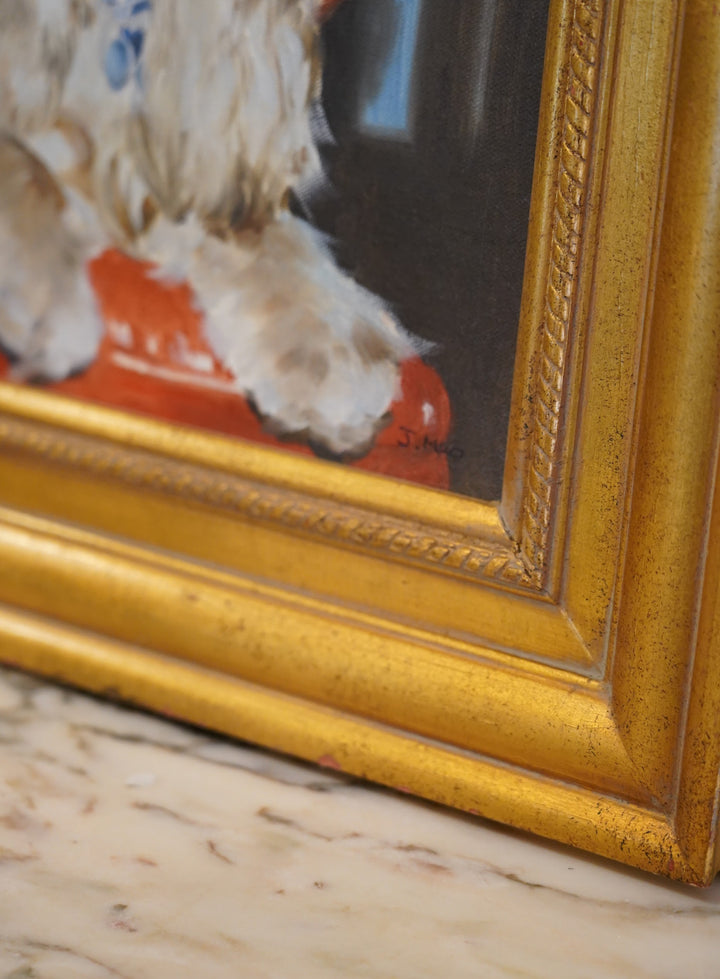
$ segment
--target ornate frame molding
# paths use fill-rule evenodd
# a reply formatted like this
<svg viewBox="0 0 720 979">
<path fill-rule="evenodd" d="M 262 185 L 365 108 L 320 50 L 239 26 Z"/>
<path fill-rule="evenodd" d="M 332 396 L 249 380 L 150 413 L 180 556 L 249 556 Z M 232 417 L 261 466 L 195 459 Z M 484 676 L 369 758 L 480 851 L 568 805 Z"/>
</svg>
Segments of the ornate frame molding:
<svg viewBox="0 0 720 979">
<path fill-rule="evenodd" d="M 558 155 L 558 170 L 552 222 L 552 236 L 537 368 L 533 374 L 535 390 L 529 395 L 532 405 L 532 441 L 519 544 L 521 555 L 533 583 L 540 588 L 544 582 L 550 538 L 556 472 L 561 460 L 561 425 L 568 346 L 577 324 L 573 323 L 580 257 L 583 249 L 584 216 L 588 198 L 589 164 L 594 132 L 597 122 L 596 111 L 600 43 L 605 13 L 603 0 L 576 0 L 573 6 L 571 37 L 567 61 L 561 143 Z"/>
<path fill-rule="evenodd" d="M 339 544 L 365 547 L 389 556 L 474 578 L 486 578 L 519 586 L 531 586 L 531 580 L 512 546 L 505 542 L 452 534 L 408 520 L 375 516 L 358 507 L 334 505 L 313 496 L 216 471 L 210 468 L 181 462 L 66 431 L 59 435 L 56 429 L 6 416 L 0 418 L 0 445 L 6 454 L 20 454 L 39 462 L 85 472 L 89 476 L 121 482 L 136 489 L 152 491 L 180 500 L 211 507 L 248 520 L 275 525 L 278 529 L 327 539 Z"/>
</svg>

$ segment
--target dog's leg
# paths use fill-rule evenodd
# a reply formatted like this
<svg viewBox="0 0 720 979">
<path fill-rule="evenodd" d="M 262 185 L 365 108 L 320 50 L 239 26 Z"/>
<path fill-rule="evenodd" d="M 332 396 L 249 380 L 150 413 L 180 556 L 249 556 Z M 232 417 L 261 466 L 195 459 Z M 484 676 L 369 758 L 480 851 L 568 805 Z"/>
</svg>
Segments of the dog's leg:
<svg viewBox="0 0 720 979">
<path fill-rule="evenodd" d="M 59 108 L 67 76 L 71 68 L 78 36 L 84 23 L 92 14 L 92 0 L 0 0 L 0 128 L 23 134 L 37 131 L 51 123 Z"/>
<path fill-rule="evenodd" d="M 399 361 L 413 353 L 413 345 L 380 301 L 338 270 L 321 235 L 285 211 L 286 192 L 315 173 L 319 164 L 310 129 L 309 106 L 319 94 L 317 18 L 320 0 L 216 0 L 210 5 L 191 0 L 153 0 L 153 23 L 145 47 L 142 94 L 131 118 L 128 144 L 139 172 L 152 192 L 161 214 L 135 244 L 140 255 L 158 263 L 163 273 L 188 279 L 205 314 L 208 338 L 217 356 L 233 373 L 271 431 L 303 437 L 325 452 L 338 455 L 363 453 L 384 421 L 398 391 Z"/>
<path fill-rule="evenodd" d="M 63 190 L 39 159 L 14 137 L 0 134 L 0 344 L 16 359 L 15 374 L 21 378 L 58 380 L 86 366 L 96 355 L 102 328 L 85 270 L 89 249 L 74 221 L 77 217 Z"/>
<path fill-rule="evenodd" d="M 319 93 L 318 0 L 212 0 L 211 4 L 190 0 L 152 0 L 152 23 L 143 48 L 142 81 L 128 126 L 127 144 L 138 170 L 165 216 L 179 219 L 192 212 L 212 231 L 222 234 L 230 228 L 261 227 L 283 209 L 288 188 L 311 176 L 320 168 L 309 120 L 310 103 Z"/>
</svg>

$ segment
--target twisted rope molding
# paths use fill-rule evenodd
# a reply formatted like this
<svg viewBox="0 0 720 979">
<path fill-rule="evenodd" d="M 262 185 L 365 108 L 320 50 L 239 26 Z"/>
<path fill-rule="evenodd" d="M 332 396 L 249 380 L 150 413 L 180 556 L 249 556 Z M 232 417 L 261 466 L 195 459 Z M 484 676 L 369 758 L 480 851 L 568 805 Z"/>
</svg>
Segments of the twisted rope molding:
<svg viewBox="0 0 720 979">
<path fill-rule="evenodd" d="M 350 506 L 330 505 L 327 501 L 281 488 L 272 487 L 198 466 L 179 462 L 79 435 L 58 432 L 45 427 L 6 416 L 0 418 L 0 447 L 6 452 L 41 458 L 55 465 L 82 470 L 92 475 L 229 512 L 249 520 L 278 525 L 283 529 L 324 538 L 340 545 L 353 545 L 386 553 L 390 556 L 471 577 L 533 588 L 532 580 L 512 546 L 442 533 L 407 520 L 380 516 Z"/>
<path fill-rule="evenodd" d="M 588 178 L 588 160 L 594 117 L 598 58 L 604 0 L 575 0 L 565 96 L 563 128 L 553 220 L 551 251 L 533 404 L 533 432 L 520 538 L 520 554 L 536 587 L 542 586 L 547 559 L 554 495 L 555 472 L 560 460 L 560 422 L 571 319 L 577 282 L 578 260 L 581 246 Z"/>
</svg>

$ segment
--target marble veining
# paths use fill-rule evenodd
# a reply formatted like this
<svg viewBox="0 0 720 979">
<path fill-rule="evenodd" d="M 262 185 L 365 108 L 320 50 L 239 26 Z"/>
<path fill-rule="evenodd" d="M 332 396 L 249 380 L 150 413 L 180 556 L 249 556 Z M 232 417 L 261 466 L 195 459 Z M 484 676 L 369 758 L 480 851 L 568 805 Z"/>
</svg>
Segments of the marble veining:
<svg viewBox="0 0 720 979">
<path fill-rule="evenodd" d="M 97 701 L 11 671 L 0 671 L 0 979 L 265 979 L 353 977 L 368 979 L 503 979 L 508 976 L 541 979 L 720 979 L 720 885 L 701 892 L 664 882 L 452 812 L 196 730 Z"/>
</svg>

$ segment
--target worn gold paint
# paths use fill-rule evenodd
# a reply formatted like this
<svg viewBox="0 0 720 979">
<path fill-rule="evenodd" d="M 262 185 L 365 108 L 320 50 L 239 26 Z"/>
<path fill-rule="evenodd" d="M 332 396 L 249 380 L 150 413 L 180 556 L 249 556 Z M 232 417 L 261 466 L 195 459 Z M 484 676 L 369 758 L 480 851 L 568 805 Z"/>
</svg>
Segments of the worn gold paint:
<svg viewBox="0 0 720 979">
<path fill-rule="evenodd" d="M 690 883 L 709 883 L 717 869 L 717 789 L 720 764 L 720 504 L 715 490 L 720 372 L 720 19 L 711 0 L 554 0 L 551 15 L 505 485 L 501 503 L 483 503 L 59 398 L 41 391 L 0 385 L 0 634 L 4 661 L 285 751 Z"/>
</svg>

